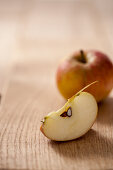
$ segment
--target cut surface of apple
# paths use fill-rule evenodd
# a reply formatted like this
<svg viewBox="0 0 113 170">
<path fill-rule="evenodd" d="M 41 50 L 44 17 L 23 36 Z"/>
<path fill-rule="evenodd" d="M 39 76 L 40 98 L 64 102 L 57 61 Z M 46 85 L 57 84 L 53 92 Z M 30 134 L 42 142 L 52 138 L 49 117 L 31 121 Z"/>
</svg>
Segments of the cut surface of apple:
<svg viewBox="0 0 113 170">
<path fill-rule="evenodd" d="M 90 93 L 85 92 L 81 92 L 68 99 L 68 100 L 66 104 L 60 109 L 58 111 L 49 113 L 44 119 L 40 128 L 40 129 L 44 135 L 48 138 L 52 140 L 59 141 L 66 141 L 75 139 L 85 134 L 92 126 L 96 118 L 98 110 L 97 103 L 95 99 Z"/>
</svg>

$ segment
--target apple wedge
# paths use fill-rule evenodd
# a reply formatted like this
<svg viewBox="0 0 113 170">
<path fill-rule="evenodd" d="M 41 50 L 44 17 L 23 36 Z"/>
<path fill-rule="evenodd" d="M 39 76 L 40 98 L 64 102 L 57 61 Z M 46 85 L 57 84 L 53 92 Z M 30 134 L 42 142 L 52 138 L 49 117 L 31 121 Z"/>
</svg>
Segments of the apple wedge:
<svg viewBox="0 0 113 170">
<path fill-rule="evenodd" d="M 59 141 L 66 141 L 75 139 L 80 137 L 86 133 L 92 126 L 96 118 L 98 110 L 97 103 L 94 97 L 89 93 L 80 91 L 75 95 L 69 99 L 68 100 L 66 104 L 60 109 L 58 111 L 49 113 L 43 120 L 40 129 L 44 135 L 48 138 L 52 140 Z"/>
</svg>

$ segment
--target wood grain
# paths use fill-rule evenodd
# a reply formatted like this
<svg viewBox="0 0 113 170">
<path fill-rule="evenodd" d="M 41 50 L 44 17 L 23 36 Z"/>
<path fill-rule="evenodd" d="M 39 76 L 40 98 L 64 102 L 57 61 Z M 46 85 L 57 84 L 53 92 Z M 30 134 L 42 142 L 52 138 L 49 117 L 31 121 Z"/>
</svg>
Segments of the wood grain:
<svg viewBox="0 0 113 170">
<path fill-rule="evenodd" d="M 68 56 L 76 50 L 82 48 L 87 49 L 91 48 L 101 50 L 109 55 L 113 61 L 113 0 L 103 1 L 83 1 L 83 0 L 71 2 L 63 1 L 33 1 L 19 0 L 21 1 L 7 0 L 4 1 L 0 0 L 0 82 L 1 92 L 3 96 L 3 100 L 1 104 L 0 117 L 0 169 L 24 169 L 53 170 L 70 170 L 74 169 L 79 170 L 102 170 L 113 169 L 113 91 L 107 99 L 103 103 L 99 104 L 99 112 L 97 120 L 92 129 L 82 138 L 68 142 L 54 142 L 47 139 L 39 132 L 40 125 L 40 121 L 48 112 L 59 109 L 65 102 L 58 92 L 55 81 L 55 73 L 60 60 L 64 57 Z"/>
</svg>

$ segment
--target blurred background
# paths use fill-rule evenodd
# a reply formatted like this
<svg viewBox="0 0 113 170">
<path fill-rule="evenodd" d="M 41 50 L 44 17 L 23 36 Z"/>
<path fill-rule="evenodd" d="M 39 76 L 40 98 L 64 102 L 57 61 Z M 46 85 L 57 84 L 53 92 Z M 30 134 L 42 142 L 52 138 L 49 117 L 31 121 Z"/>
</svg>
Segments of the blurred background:
<svg viewBox="0 0 113 170">
<path fill-rule="evenodd" d="M 37 58 L 46 62 L 46 57 L 51 58 L 51 63 L 55 57 L 61 57 L 70 55 L 74 51 L 81 48 L 88 49 L 92 48 L 99 49 L 106 52 L 111 55 L 113 54 L 112 50 L 113 24 L 112 17 L 113 19 L 113 1 L 111 0 L 106 1 L 106 0 L 95 1 L 85 0 L 75 0 L 71 1 L 61 0 L 44 0 L 0 0 L 0 57 L 4 60 L 6 65 L 13 58 L 22 58 L 19 60 L 29 60 L 29 58 Z"/>
</svg>

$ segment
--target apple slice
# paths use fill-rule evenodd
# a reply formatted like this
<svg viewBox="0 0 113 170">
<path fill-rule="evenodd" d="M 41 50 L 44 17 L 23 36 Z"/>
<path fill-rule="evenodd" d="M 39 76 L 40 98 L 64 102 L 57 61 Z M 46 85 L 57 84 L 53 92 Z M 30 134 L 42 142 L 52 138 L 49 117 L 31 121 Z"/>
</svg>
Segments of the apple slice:
<svg viewBox="0 0 113 170">
<path fill-rule="evenodd" d="M 68 100 L 66 104 L 60 109 L 58 111 L 49 113 L 44 119 L 42 122 L 41 128 L 40 129 L 44 135 L 48 138 L 52 140 L 59 141 L 66 141 L 75 139 L 85 134 L 92 126 L 96 118 L 98 109 L 96 100 L 95 99 L 90 93 L 80 91 L 75 95 L 69 99 Z"/>
</svg>

